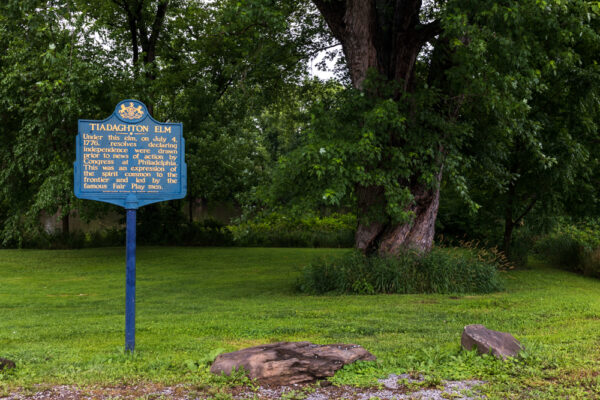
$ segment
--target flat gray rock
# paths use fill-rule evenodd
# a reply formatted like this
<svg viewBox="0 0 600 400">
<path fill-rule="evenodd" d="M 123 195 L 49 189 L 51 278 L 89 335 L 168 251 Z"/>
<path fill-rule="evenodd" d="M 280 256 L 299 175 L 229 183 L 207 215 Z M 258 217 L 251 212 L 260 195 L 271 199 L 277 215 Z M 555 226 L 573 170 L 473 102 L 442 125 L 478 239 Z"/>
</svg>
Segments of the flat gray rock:
<svg viewBox="0 0 600 400">
<path fill-rule="evenodd" d="M 212 365 L 211 372 L 217 374 L 229 374 L 242 366 L 250 378 L 257 379 L 262 385 L 288 385 L 313 382 L 319 379 L 333 376 L 337 370 L 341 369 L 344 365 L 359 361 L 375 361 L 376 357 L 360 346 L 351 344 L 318 345 L 308 342 L 281 342 L 243 349 L 235 352 L 222 354 L 218 356 Z"/>
<path fill-rule="evenodd" d="M 14 361 L 2 358 L 0 358 L 0 371 L 11 369 L 13 369 L 17 366 L 16 365 Z"/>
<path fill-rule="evenodd" d="M 510 333 L 496 331 L 488 329 L 482 325 L 477 324 L 465 326 L 461 338 L 461 344 L 464 349 L 471 350 L 475 346 L 480 354 L 487 354 L 491 352 L 495 357 L 505 359 L 508 357 L 516 357 L 524 348 L 519 341 L 514 338 Z"/>
</svg>

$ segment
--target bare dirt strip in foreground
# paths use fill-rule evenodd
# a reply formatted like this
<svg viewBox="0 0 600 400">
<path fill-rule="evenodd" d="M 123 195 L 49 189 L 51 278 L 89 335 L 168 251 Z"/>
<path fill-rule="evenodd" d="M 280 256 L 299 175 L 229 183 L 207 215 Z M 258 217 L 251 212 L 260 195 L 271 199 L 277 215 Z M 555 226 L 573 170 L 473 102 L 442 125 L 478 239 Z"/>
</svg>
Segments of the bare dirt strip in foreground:
<svg viewBox="0 0 600 400">
<path fill-rule="evenodd" d="M 48 399 L 65 400 L 109 400 L 121 399 L 125 400 L 136 399 L 154 400 L 169 399 L 178 400 L 233 399 L 237 400 L 254 399 L 274 400 L 278 399 L 297 400 L 368 400 L 374 398 L 382 400 L 394 400 L 410 399 L 433 400 L 455 399 L 472 400 L 484 398 L 477 391 L 477 387 L 485 383 L 480 381 L 445 381 L 434 387 L 419 387 L 420 379 L 414 379 L 407 375 L 391 375 L 386 379 L 381 379 L 379 387 L 359 388 L 353 386 L 299 385 L 283 387 L 262 387 L 212 388 L 189 385 L 166 386 L 150 383 L 145 383 L 127 386 L 104 387 L 100 386 L 61 386 L 39 387 L 0 396 L 1 400 L 44 400 Z M 398 381 L 413 384 L 409 387 Z"/>
</svg>

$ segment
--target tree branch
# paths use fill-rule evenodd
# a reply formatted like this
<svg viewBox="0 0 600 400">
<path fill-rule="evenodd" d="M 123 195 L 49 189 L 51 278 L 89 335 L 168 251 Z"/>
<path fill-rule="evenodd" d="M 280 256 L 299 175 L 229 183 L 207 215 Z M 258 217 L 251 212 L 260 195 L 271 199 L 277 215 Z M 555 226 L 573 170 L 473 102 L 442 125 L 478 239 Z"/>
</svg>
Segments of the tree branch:
<svg viewBox="0 0 600 400">
<path fill-rule="evenodd" d="M 313 0 L 314 5 L 315 4 L 322 15 L 333 34 L 341 43 L 343 41 L 345 28 L 344 17 L 346 13 L 346 0 Z"/>
<path fill-rule="evenodd" d="M 340 43 L 337 43 L 330 45 L 313 50 L 311 53 L 306 54 L 306 56 L 302 58 L 304 59 L 309 58 L 314 56 L 322 52 L 336 47 L 341 46 L 341 44 Z"/>
<path fill-rule="evenodd" d="M 165 17 L 169 2 L 169 0 L 161 0 L 158 5 L 156 15 L 152 26 L 152 30 L 151 35 L 149 41 L 149 51 L 154 52 L 159 35 L 160 34 Z"/>
<path fill-rule="evenodd" d="M 533 197 L 530 203 L 525 210 L 513 223 L 515 225 L 517 225 L 532 209 L 536 203 L 538 199 L 537 200 L 537 196 L 533 195 Z"/>
<path fill-rule="evenodd" d="M 435 20 L 430 23 L 426 24 L 421 24 L 417 25 L 416 29 L 415 29 L 421 40 L 423 44 L 434 39 L 438 35 L 442 33 L 443 31 L 440 20 Z"/>
<path fill-rule="evenodd" d="M 142 51 L 147 51 L 148 47 L 148 41 L 149 39 L 147 30 L 143 16 L 143 10 L 144 0 L 135 1 L 137 6 L 135 12 L 135 17 L 137 21 L 138 28 L 140 35 L 140 40 L 142 47 Z"/>
<path fill-rule="evenodd" d="M 396 5 L 394 15 L 394 32 L 406 32 L 419 25 L 419 16 L 422 5 L 422 0 L 396 0 Z"/>
<path fill-rule="evenodd" d="M 121 7 L 125 12 L 130 31 L 132 48 L 133 54 L 132 58 L 132 62 L 134 69 L 139 57 L 138 39 L 137 30 L 137 26 L 135 16 L 132 14 L 131 9 L 125 0 L 112 0 L 116 5 Z"/>
</svg>

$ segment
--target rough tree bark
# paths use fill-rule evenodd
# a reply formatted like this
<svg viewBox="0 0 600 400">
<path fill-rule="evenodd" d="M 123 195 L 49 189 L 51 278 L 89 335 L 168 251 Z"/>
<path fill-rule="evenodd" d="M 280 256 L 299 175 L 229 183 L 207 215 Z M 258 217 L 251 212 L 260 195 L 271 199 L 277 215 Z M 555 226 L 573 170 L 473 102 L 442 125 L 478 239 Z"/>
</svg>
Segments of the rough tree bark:
<svg viewBox="0 0 600 400">
<path fill-rule="evenodd" d="M 424 24 L 420 22 L 421 0 L 313 0 L 334 35 L 341 42 L 354 88 L 363 89 L 363 83 L 369 70 L 373 69 L 390 81 L 400 84 L 400 92 L 395 94 L 395 100 L 402 101 L 402 94 L 413 90 L 416 60 L 424 45 L 442 32 L 439 20 Z M 383 188 L 356 186 L 359 214 L 359 223 L 355 240 L 355 247 L 366 253 L 377 252 L 387 254 L 394 254 L 405 248 L 410 248 L 425 252 L 430 250 L 433 244 L 435 222 L 439 205 L 439 184 L 441 179 L 442 165 L 433 186 L 427 186 L 414 179 L 407 183 L 415 200 L 406 208 L 413 213 L 414 217 L 409 223 L 397 224 L 370 221 L 361 218 L 372 207 L 380 206 L 385 203 Z"/>
</svg>

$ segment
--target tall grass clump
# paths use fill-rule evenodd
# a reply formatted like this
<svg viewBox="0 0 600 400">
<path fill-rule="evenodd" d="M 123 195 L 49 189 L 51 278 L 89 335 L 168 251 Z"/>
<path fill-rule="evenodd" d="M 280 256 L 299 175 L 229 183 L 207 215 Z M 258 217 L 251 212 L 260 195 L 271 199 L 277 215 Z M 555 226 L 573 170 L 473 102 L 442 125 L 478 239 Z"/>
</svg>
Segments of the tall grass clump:
<svg viewBox="0 0 600 400">
<path fill-rule="evenodd" d="M 436 293 L 488 293 L 500 290 L 502 286 L 499 278 L 497 265 L 493 262 L 477 256 L 469 251 L 456 251 L 452 249 L 438 248 L 425 255 L 407 251 L 395 256 L 382 256 L 376 255 L 366 256 L 359 252 L 352 252 L 337 258 L 323 258 L 316 260 L 304 268 L 297 282 L 297 289 L 302 292 L 313 294 L 335 293 L 364 294 L 376 294 L 380 293 L 395 294 Z"/>
</svg>

